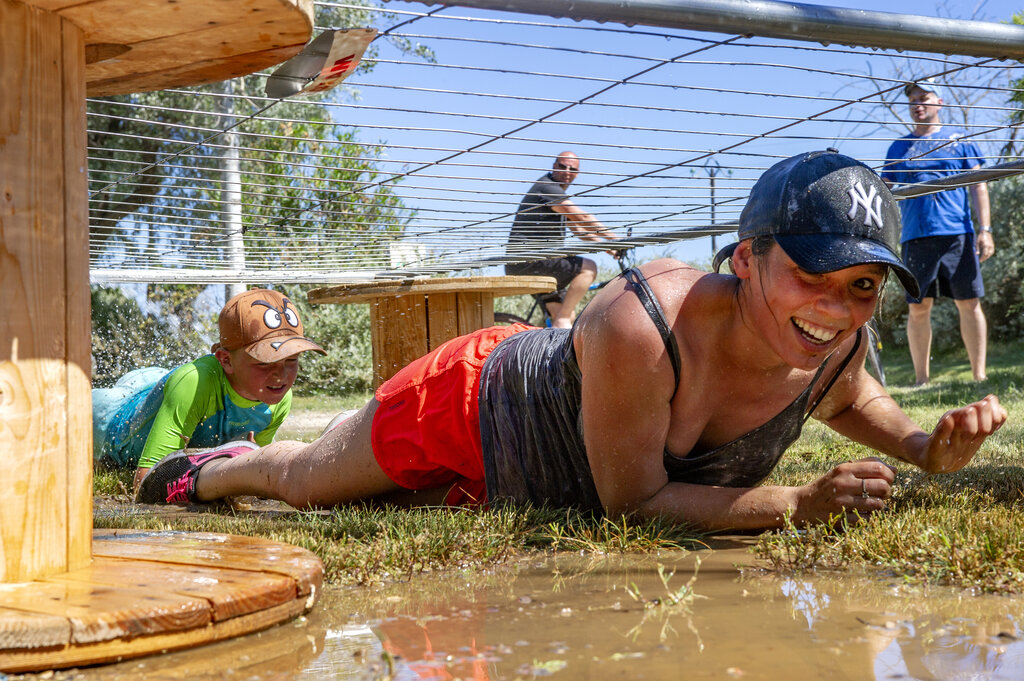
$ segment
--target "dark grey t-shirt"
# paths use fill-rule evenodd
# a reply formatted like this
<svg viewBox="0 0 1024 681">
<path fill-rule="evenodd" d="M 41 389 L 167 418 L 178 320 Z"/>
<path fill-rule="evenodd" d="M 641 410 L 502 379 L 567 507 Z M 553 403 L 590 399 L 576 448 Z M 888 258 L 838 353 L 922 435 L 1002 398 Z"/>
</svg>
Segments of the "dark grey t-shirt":
<svg viewBox="0 0 1024 681">
<path fill-rule="evenodd" d="M 555 182 L 549 172 L 533 185 L 521 201 L 509 235 L 509 244 L 516 245 L 560 244 L 564 242 L 565 230 L 563 216 L 552 209 L 551 205 L 560 203 L 566 199 L 567 195 L 559 183 Z"/>
</svg>

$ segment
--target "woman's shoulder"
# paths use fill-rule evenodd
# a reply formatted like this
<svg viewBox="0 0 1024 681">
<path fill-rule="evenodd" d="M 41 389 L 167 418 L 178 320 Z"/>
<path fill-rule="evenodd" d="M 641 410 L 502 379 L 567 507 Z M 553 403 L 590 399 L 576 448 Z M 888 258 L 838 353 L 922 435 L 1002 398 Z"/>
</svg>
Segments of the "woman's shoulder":
<svg viewBox="0 0 1024 681">
<path fill-rule="evenodd" d="M 674 322 L 679 315 L 700 315 L 731 297 L 728 292 L 732 290 L 728 277 L 716 275 L 671 258 L 663 258 L 645 263 L 637 267 L 670 327 L 675 326 Z M 643 311 L 646 306 L 640 294 L 623 278 L 614 285 L 610 285 L 586 308 L 579 322 L 586 327 L 598 327 L 605 333 L 632 335 L 636 334 L 659 335 L 657 328 Z"/>
<path fill-rule="evenodd" d="M 647 280 L 653 292 L 667 312 L 686 306 L 691 309 L 698 309 L 705 305 L 713 305 L 732 298 L 736 280 L 734 276 L 717 274 L 697 268 L 692 265 L 670 258 L 662 258 L 642 265 L 639 269 Z"/>
</svg>

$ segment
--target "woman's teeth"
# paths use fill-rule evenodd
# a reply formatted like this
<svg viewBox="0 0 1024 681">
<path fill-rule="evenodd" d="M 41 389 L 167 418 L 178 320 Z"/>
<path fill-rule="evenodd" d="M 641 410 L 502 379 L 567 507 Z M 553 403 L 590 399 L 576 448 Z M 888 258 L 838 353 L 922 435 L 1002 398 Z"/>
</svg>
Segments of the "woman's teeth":
<svg viewBox="0 0 1024 681">
<path fill-rule="evenodd" d="M 832 341 L 837 335 L 836 331 L 816 326 L 802 320 L 793 318 L 793 322 L 800 330 L 814 342 L 824 344 Z"/>
</svg>

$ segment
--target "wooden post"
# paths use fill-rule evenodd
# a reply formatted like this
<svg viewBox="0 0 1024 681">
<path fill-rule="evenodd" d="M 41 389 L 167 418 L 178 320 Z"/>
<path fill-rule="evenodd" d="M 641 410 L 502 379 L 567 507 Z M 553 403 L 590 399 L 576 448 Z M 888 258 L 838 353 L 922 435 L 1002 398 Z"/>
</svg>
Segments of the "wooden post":
<svg viewBox="0 0 1024 681">
<path fill-rule="evenodd" d="M 0 508 L 0 582 L 19 582 L 83 567 L 91 561 L 92 485 L 90 367 L 90 310 L 85 149 L 85 50 L 82 30 L 58 15 L 10 0 L 0 0 L 0 190 L 0 471 L 5 491 Z"/>
</svg>

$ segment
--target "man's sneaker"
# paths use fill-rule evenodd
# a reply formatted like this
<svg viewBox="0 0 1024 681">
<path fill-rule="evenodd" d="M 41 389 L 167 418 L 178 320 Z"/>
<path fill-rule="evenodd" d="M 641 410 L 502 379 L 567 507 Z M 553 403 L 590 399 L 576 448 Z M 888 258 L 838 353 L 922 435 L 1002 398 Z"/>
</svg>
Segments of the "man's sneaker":
<svg viewBox="0 0 1024 681">
<path fill-rule="evenodd" d="M 195 493 L 195 486 L 197 475 L 201 467 L 212 460 L 225 457 L 232 458 L 259 448 L 257 444 L 247 441 L 233 441 L 212 449 L 190 453 L 185 450 L 178 451 L 167 456 L 150 469 L 143 479 L 135 497 L 136 503 L 155 504 L 177 504 L 198 503 Z"/>
</svg>

